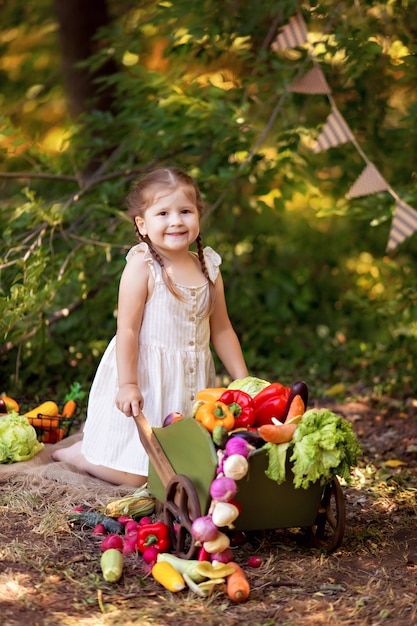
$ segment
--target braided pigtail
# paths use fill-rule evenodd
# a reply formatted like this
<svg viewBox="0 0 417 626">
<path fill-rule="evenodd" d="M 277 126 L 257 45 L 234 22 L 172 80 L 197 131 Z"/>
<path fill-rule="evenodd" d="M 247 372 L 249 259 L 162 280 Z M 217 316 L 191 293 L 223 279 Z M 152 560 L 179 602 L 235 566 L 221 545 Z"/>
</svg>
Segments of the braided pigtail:
<svg viewBox="0 0 417 626">
<path fill-rule="evenodd" d="M 200 234 L 196 237 L 197 252 L 202 271 L 205 276 L 208 280 L 209 284 L 209 307 L 207 315 L 210 315 L 213 309 L 214 305 L 215 295 L 214 284 L 210 278 L 208 270 L 206 264 L 203 249 L 202 239 Z"/>
</svg>

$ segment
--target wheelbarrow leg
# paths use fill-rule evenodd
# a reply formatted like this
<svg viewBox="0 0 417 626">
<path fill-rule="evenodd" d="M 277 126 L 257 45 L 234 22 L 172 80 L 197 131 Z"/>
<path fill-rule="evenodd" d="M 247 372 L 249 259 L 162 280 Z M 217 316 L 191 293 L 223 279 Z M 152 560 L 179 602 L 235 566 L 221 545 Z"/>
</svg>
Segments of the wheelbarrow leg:
<svg viewBox="0 0 417 626">
<path fill-rule="evenodd" d="M 310 539 L 313 547 L 322 548 L 329 553 L 335 550 L 341 545 L 345 529 L 345 519 L 346 515 L 345 506 L 344 493 L 336 476 L 332 481 L 327 484 L 323 493 L 315 523 L 309 530 Z"/>
</svg>

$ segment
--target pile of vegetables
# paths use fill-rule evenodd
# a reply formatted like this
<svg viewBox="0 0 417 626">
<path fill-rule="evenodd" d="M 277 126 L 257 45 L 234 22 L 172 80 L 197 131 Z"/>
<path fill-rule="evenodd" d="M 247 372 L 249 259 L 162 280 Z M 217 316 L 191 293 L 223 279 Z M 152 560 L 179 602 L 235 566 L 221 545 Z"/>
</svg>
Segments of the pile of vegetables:
<svg viewBox="0 0 417 626">
<path fill-rule="evenodd" d="M 169 527 L 164 522 L 152 520 L 148 515 L 135 519 L 124 514 L 116 519 L 99 512 L 87 511 L 78 508 L 73 510 L 68 518 L 71 525 L 87 526 L 92 529 L 93 536 L 103 536 L 100 542 L 101 553 L 100 566 L 104 580 L 110 583 L 117 583 L 122 577 L 127 557 L 143 561 L 145 570 L 161 585 L 170 592 L 176 593 L 187 588 L 202 597 L 207 597 L 216 589 L 225 588 L 228 597 L 235 602 L 243 602 L 249 595 L 249 583 L 241 567 L 235 562 L 224 563 L 204 560 L 188 560 L 180 558 L 170 553 Z M 146 498 L 146 487 L 142 487 L 142 497 Z M 257 562 L 251 566 L 257 567 L 261 564 Z"/>
<path fill-rule="evenodd" d="M 199 391 L 193 413 L 195 418 L 208 428 L 212 435 L 215 445 L 222 448 L 234 437 L 242 437 L 255 448 L 264 447 L 268 455 L 269 462 L 266 475 L 279 484 L 285 481 L 287 463 L 291 462 L 295 488 L 307 488 L 316 481 L 325 484 L 337 475 L 350 482 L 350 470 L 356 463 L 361 450 L 350 424 L 330 410 L 307 409 L 308 399 L 308 387 L 304 381 L 298 381 L 288 388 L 278 382 L 271 383 L 251 376 L 231 382 L 228 388 L 213 388 Z M 229 418 L 227 411 L 235 416 L 234 424 Z M 206 415 L 212 413 L 211 419 Z"/>
<path fill-rule="evenodd" d="M 191 530 L 195 544 L 199 549 L 198 556 L 193 560 L 183 559 L 171 553 L 170 529 L 164 522 L 152 520 L 148 515 L 153 511 L 154 502 L 144 486 L 134 494 L 109 503 L 102 513 L 75 511 L 69 517 L 71 523 L 86 524 L 93 528 L 94 535 L 102 535 L 100 565 L 106 582 L 117 582 L 122 577 L 125 558 L 134 556 L 141 558 L 150 575 L 167 590 L 175 594 L 187 588 L 202 597 L 208 596 L 216 589 L 224 590 L 231 601 L 241 603 L 249 598 L 250 586 L 243 568 L 235 562 L 231 541 L 231 532 L 242 508 L 235 499 L 239 483 L 248 473 L 250 455 L 261 446 L 268 452 L 269 463 L 266 473 L 269 478 L 279 483 L 286 479 L 286 466 L 290 461 L 293 471 L 295 488 L 305 488 L 318 481 L 324 484 L 337 474 L 349 481 L 351 468 L 356 462 L 360 448 L 349 424 L 329 410 L 307 410 L 308 390 L 306 383 L 300 381 L 289 387 L 250 377 L 239 381 L 235 381 L 227 388 L 204 389 L 198 392 L 192 416 L 210 432 L 217 451 L 218 462 L 216 474 L 210 486 L 211 503 L 207 513 L 193 520 Z M 165 418 L 164 427 L 184 418 L 182 414 L 174 411 Z M 261 560 L 253 556 L 246 565 L 259 568 Z"/>
<path fill-rule="evenodd" d="M 71 385 L 70 390 L 63 400 L 63 407 L 61 413 L 56 402 L 50 400 L 46 401 L 22 414 L 22 415 L 29 423 L 35 429 L 38 440 L 43 443 L 56 443 L 60 441 L 69 433 L 77 408 L 77 402 L 85 397 L 86 393 L 82 391 L 80 383 L 76 382 Z M 20 414 L 20 407 L 18 402 L 14 399 L 4 394 L 0 396 L 0 415 L 8 415 L 12 413 Z"/>
</svg>

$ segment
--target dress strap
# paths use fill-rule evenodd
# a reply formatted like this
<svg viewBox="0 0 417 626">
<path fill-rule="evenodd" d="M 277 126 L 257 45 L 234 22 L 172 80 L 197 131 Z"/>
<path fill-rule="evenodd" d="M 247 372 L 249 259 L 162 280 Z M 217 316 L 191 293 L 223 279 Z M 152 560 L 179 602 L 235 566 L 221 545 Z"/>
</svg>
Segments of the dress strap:
<svg viewBox="0 0 417 626">
<path fill-rule="evenodd" d="M 162 269 L 159 264 L 154 262 L 154 259 L 146 242 L 141 242 L 130 249 L 126 256 L 126 262 L 128 262 L 131 257 L 138 253 L 143 253 L 144 257 L 144 260 L 148 265 L 153 276 L 155 281 L 162 280 Z"/>
<path fill-rule="evenodd" d="M 217 278 L 219 274 L 220 269 L 219 269 L 222 262 L 222 259 L 220 255 L 210 247 L 206 246 L 203 250 L 205 260 L 207 269 L 209 274 L 210 280 L 214 283 Z"/>
</svg>

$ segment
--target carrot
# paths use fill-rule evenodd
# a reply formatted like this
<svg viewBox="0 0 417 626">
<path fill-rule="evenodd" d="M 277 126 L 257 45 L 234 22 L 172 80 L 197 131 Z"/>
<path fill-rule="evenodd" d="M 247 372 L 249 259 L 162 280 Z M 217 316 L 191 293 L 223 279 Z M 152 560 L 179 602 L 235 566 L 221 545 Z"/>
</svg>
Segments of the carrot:
<svg viewBox="0 0 417 626">
<path fill-rule="evenodd" d="M 73 416 L 75 412 L 77 406 L 75 401 L 72 399 L 70 399 L 66 401 L 62 410 L 62 416 L 68 418 Z"/>
<path fill-rule="evenodd" d="M 295 418 L 301 418 L 305 411 L 305 405 L 303 400 L 300 395 L 295 395 L 290 405 L 285 421 L 285 423 L 295 421 Z M 298 422 L 300 420 L 297 420 L 297 424 Z"/>
<path fill-rule="evenodd" d="M 244 572 L 240 566 L 232 561 L 227 564 L 233 566 L 235 571 L 226 577 L 226 589 L 229 599 L 235 602 L 243 602 L 248 599 L 250 592 L 250 585 Z"/>
<path fill-rule="evenodd" d="M 276 444 L 289 442 L 292 438 L 297 427 L 297 424 L 292 422 L 278 425 L 274 424 L 269 424 L 263 425 L 258 428 L 258 432 L 261 437 L 267 442 L 276 443 Z"/>
</svg>

